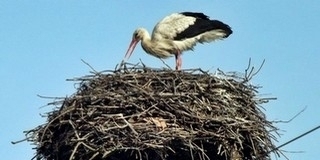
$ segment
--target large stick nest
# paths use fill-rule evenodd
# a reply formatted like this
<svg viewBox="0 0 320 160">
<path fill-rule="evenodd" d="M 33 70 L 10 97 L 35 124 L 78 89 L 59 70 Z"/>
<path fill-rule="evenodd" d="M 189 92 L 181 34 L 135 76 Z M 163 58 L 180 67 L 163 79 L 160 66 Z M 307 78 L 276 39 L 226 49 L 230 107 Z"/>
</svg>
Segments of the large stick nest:
<svg viewBox="0 0 320 160">
<path fill-rule="evenodd" d="M 111 71 L 96 73 L 72 80 L 80 82 L 76 93 L 60 101 L 56 101 L 52 104 L 60 106 L 46 115 L 48 122 L 28 132 L 27 136 L 32 137 L 30 140 L 36 144 L 36 159 L 58 160 L 73 159 L 78 160 L 99 159 L 122 160 L 145 160 L 150 159 L 159 160 L 164 159 L 173 160 L 177 159 L 194 160 L 202 160 L 231 159 L 235 160 L 254 159 L 270 159 L 270 152 L 276 149 L 271 140 L 275 138 L 271 133 L 277 129 L 266 118 L 264 114 L 260 109 L 260 104 L 268 101 L 270 99 L 257 97 L 259 87 L 248 84 L 248 77 L 239 77 L 232 75 L 228 76 L 221 72 L 213 75 L 198 69 L 177 71 L 162 69 L 152 69 L 142 66 L 131 66 L 127 64 L 124 68 Z"/>
</svg>

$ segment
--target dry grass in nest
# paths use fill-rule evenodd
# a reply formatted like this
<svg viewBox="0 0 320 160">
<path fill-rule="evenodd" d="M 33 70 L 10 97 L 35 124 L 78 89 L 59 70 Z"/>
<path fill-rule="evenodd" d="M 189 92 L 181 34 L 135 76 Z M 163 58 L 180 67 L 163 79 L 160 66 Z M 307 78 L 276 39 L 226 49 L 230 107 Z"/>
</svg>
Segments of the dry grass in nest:
<svg viewBox="0 0 320 160">
<path fill-rule="evenodd" d="M 79 82 L 79 86 L 76 93 L 62 100 L 51 103 L 60 107 L 47 114 L 47 123 L 27 132 L 30 141 L 36 143 L 36 159 L 59 160 L 71 159 L 80 160 L 99 159 L 122 160 L 128 160 L 132 159 L 143 160 L 151 159 L 156 160 L 166 159 L 171 160 L 182 159 L 189 160 L 203 160 L 230 159 L 235 160 L 270 159 L 270 153 L 275 147 L 271 140 L 276 138 L 270 132 L 278 130 L 267 119 L 261 109 L 260 103 L 265 103 L 270 99 L 257 97 L 258 87 L 248 84 L 248 76 L 238 77 L 234 74 L 229 75 L 219 72 L 215 75 L 196 69 L 177 71 L 162 69 L 153 69 L 142 66 L 133 66 L 127 64 L 119 70 L 96 73 L 72 80 Z"/>
</svg>

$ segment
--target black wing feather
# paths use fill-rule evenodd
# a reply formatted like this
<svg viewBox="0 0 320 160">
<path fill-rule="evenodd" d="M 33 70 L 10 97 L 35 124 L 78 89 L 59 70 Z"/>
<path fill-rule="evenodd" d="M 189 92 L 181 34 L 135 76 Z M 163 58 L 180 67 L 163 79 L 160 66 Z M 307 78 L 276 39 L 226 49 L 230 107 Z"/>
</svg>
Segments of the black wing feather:
<svg viewBox="0 0 320 160">
<path fill-rule="evenodd" d="M 208 16 L 207 16 L 202 13 L 187 12 L 183 12 L 179 14 L 182 14 L 186 16 L 191 16 L 196 18 L 196 20 L 193 25 L 191 25 L 183 31 L 175 36 L 174 40 L 182 40 L 184 39 L 193 37 L 205 32 L 213 30 L 221 30 L 225 32 L 226 34 L 225 38 L 229 36 L 232 32 L 231 27 L 226 24 L 223 23 L 223 22 L 216 20 L 210 20 Z"/>
<path fill-rule="evenodd" d="M 197 18 L 206 20 L 210 20 L 208 16 L 202 13 L 192 12 L 181 12 L 180 14 L 187 16 L 189 16 Z"/>
</svg>

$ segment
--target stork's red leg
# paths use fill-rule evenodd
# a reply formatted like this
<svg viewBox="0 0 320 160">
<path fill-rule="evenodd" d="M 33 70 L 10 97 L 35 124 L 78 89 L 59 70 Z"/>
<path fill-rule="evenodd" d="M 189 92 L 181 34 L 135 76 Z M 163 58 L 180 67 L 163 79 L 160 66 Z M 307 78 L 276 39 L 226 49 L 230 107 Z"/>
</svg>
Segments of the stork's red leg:
<svg viewBox="0 0 320 160">
<path fill-rule="evenodd" d="M 175 54 L 176 66 L 176 70 L 178 70 L 178 62 L 179 64 L 178 59 L 178 54 Z"/>
<path fill-rule="evenodd" d="M 180 49 L 179 51 L 178 49 L 175 55 L 176 61 L 176 70 L 180 70 L 181 69 L 182 61 Z"/>
</svg>

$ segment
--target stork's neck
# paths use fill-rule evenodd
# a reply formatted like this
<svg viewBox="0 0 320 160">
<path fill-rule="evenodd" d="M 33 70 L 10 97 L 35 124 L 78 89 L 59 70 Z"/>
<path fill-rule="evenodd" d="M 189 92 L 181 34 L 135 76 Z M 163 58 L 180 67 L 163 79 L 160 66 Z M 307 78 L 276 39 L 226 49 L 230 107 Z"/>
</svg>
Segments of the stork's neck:
<svg viewBox="0 0 320 160">
<path fill-rule="evenodd" d="M 152 40 L 150 36 L 150 35 L 146 29 L 140 29 L 141 33 L 142 33 L 140 39 L 141 37 L 141 45 L 144 50 L 148 53 L 153 55 L 157 55 L 155 54 L 156 52 L 156 46 L 157 44 L 153 41 Z"/>
<path fill-rule="evenodd" d="M 142 43 L 144 41 L 151 41 L 151 39 L 150 35 L 146 29 L 142 28 L 141 29 L 142 35 L 141 39 Z"/>
<path fill-rule="evenodd" d="M 141 44 L 142 48 L 147 52 L 150 53 L 150 47 L 154 46 L 153 45 L 153 43 L 151 39 L 150 35 L 146 29 L 142 28 L 140 29 L 141 33 Z"/>
</svg>

